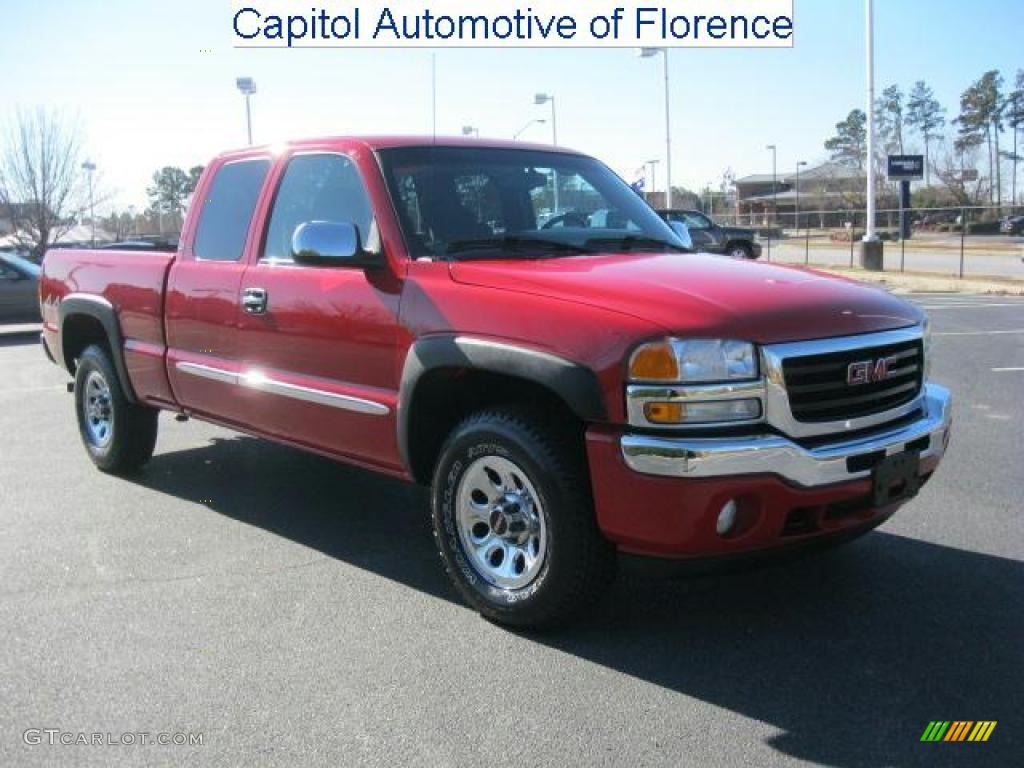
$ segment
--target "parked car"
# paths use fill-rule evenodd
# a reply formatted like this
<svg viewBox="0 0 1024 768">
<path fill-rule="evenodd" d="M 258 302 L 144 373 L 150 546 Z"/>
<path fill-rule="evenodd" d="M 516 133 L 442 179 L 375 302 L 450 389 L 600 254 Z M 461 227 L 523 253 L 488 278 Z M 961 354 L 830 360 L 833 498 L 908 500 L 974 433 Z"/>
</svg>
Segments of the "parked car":
<svg viewBox="0 0 1024 768">
<path fill-rule="evenodd" d="M 737 258 L 754 259 L 761 258 L 762 247 L 758 240 L 756 231 L 748 228 L 725 226 L 720 225 L 699 211 L 678 209 L 657 211 L 659 215 L 668 222 L 680 222 L 687 226 L 695 249 L 701 252 L 731 255 Z"/>
<path fill-rule="evenodd" d="M 36 322 L 40 320 L 39 294 L 39 283 L 40 267 L 23 256 L 10 251 L 0 251 L 0 321 L 5 322 L 19 321 L 24 322 Z"/>
<path fill-rule="evenodd" d="M 619 558 L 679 565 L 750 558 L 853 538 L 884 522 L 928 480 L 945 452 L 951 428 L 949 391 L 927 379 L 928 323 L 922 309 L 878 288 L 791 267 L 747 263 L 684 251 L 684 241 L 616 175 L 595 159 L 565 150 L 507 142 L 378 137 L 325 139 L 227 153 L 206 166 L 176 254 L 66 249 L 47 253 L 42 282 L 44 351 L 74 377 L 74 412 L 86 454 L 107 473 L 136 471 L 153 455 L 160 409 L 206 420 L 429 486 L 435 543 L 452 583 L 467 603 L 494 621 L 531 628 L 564 621 L 606 592 Z M 593 226 L 585 215 L 537 220 L 553 177 L 601 210 L 616 211 L 614 226 Z M 346 501 L 348 513 L 388 514 L 366 498 Z"/>
<path fill-rule="evenodd" d="M 1012 216 L 1004 218 L 1000 224 L 1000 233 L 1008 235 L 1020 235 L 1024 234 L 1024 216 Z"/>
</svg>

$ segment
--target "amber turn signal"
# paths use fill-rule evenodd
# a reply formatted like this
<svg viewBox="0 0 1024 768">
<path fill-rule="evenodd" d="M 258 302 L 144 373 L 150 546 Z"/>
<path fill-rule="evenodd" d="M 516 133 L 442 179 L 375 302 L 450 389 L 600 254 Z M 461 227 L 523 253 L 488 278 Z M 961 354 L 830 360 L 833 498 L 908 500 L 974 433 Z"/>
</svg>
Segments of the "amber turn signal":
<svg viewBox="0 0 1024 768">
<path fill-rule="evenodd" d="M 663 381 L 670 382 L 679 380 L 680 373 L 675 354 L 669 342 L 665 341 L 659 341 L 646 344 L 638 348 L 633 354 L 630 361 L 630 378 L 635 381 Z"/>
<path fill-rule="evenodd" d="M 675 424 L 685 421 L 686 413 L 686 407 L 683 403 L 665 402 L 653 402 L 645 404 L 644 409 L 645 415 L 648 421 L 652 423 L 663 424 Z"/>
</svg>

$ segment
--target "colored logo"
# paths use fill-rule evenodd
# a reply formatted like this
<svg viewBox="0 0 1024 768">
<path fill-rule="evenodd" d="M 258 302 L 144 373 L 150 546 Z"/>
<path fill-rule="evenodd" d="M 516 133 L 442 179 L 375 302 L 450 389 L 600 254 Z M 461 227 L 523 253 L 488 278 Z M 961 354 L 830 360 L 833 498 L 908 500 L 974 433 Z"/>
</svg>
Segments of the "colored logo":
<svg viewBox="0 0 1024 768">
<path fill-rule="evenodd" d="M 977 742 L 988 741 L 998 721 L 930 721 L 921 738 L 921 741 L 937 741 L 960 742 L 966 741 Z"/>
</svg>

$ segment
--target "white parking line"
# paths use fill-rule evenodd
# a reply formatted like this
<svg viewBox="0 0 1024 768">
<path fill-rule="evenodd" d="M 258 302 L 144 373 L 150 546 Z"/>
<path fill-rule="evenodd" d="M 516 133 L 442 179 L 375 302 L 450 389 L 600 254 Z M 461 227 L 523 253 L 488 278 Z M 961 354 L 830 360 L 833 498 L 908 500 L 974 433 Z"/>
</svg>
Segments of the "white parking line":
<svg viewBox="0 0 1024 768">
<path fill-rule="evenodd" d="M 1000 303 L 982 303 L 947 303 L 945 304 L 919 305 L 921 308 L 929 310 L 946 309 L 969 308 L 975 309 L 980 308 L 994 308 L 1017 307 L 1024 308 L 1024 302 Z"/>
<path fill-rule="evenodd" d="M 999 367 L 990 369 L 994 372 L 1009 372 L 1024 371 L 1024 366 L 1020 367 Z"/>
<path fill-rule="evenodd" d="M 1024 329 L 1016 329 L 1013 330 L 972 331 L 952 332 L 936 332 L 931 335 L 935 336 L 970 336 L 993 335 L 1005 335 L 1024 334 Z"/>
</svg>

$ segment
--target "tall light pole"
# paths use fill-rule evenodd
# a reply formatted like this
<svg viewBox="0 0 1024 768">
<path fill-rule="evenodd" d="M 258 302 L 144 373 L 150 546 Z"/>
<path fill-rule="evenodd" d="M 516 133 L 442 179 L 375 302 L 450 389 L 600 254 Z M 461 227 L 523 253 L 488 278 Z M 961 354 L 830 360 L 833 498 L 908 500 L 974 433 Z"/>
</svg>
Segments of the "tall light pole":
<svg viewBox="0 0 1024 768">
<path fill-rule="evenodd" d="M 795 211 L 795 218 L 794 225 L 795 229 L 799 230 L 800 195 L 800 169 L 808 164 L 806 161 L 798 161 L 796 165 L 796 179 L 795 192 L 796 196 Z"/>
<path fill-rule="evenodd" d="M 469 125 L 464 125 L 462 128 L 462 136 L 474 136 L 475 138 L 479 138 L 479 129 L 473 126 Z"/>
<path fill-rule="evenodd" d="M 651 192 L 653 193 L 656 188 L 656 166 L 660 160 L 657 159 L 652 159 L 647 161 L 644 165 L 650 165 L 651 169 Z"/>
<path fill-rule="evenodd" d="M 522 133 L 523 133 L 534 124 L 544 124 L 547 122 L 546 119 L 531 119 L 521 128 L 513 135 L 513 140 L 517 140 Z"/>
<path fill-rule="evenodd" d="M 671 160 L 671 134 L 670 111 L 670 93 L 669 70 L 668 49 L 663 47 L 644 47 L 639 49 L 638 54 L 641 58 L 649 58 L 661 54 L 663 59 L 664 97 L 666 160 L 666 208 L 671 209 L 672 205 Z"/>
<path fill-rule="evenodd" d="M 552 133 L 552 144 L 556 147 L 558 143 L 557 132 L 557 124 L 555 100 L 554 94 L 540 93 L 536 93 L 534 101 L 535 105 L 542 105 L 550 102 Z M 559 200 L 558 177 L 557 171 L 553 171 L 553 203 L 556 216 L 560 206 Z"/>
<path fill-rule="evenodd" d="M 558 146 L 556 114 L 555 98 L 554 94 L 536 93 L 534 101 L 534 105 L 543 105 L 550 102 L 552 133 L 552 145 Z"/>
<path fill-rule="evenodd" d="M 867 66 L 866 99 L 867 133 L 867 218 L 865 229 L 864 242 L 874 242 L 878 240 L 875 230 L 875 180 L 874 157 L 875 132 L 874 121 L 875 102 L 873 24 L 873 0 L 866 0 L 866 56 Z"/>
<path fill-rule="evenodd" d="M 97 167 L 91 160 L 86 160 L 80 167 L 87 173 L 90 211 L 91 237 L 91 247 L 95 249 L 96 241 L 95 210 L 94 207 L 94 194 L 93 175 Z"/>
<path fill-rule="evenodd" d="M 777 146 L 773 144 L 765 146 L 767 150 L 771 151 L 772 155 L 772 192 L 773 214 L 773 224 L 778 225 L 777 194 Z"/>
<path fill-rule="evenodd" d="M 240 77 L 236 79 L 236 87 L 245 96 L 246 117 L 248 144 L 251 146 L 253 142 L 252 133 L 251 107 L 250 102 L 251 96 L 257 92 L 256 84 L 253 78 L 249 77 Z"/>
</svg>

